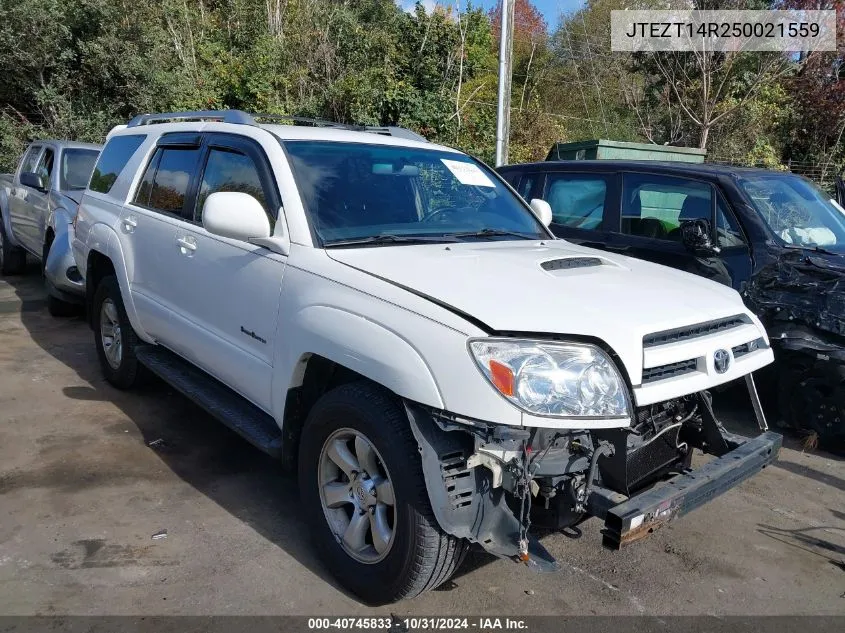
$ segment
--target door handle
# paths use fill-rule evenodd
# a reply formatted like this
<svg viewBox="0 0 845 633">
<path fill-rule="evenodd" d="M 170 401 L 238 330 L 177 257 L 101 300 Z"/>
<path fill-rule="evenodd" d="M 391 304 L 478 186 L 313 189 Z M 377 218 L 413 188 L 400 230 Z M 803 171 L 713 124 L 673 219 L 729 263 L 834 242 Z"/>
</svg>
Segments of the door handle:
<svg viewBox="0 0 845 633">
<path fill-rule="evenodd" d="M 132 233 L 138 224 L 135 216 L 131 215 L 126 217 L 122 220 L 124 228 L 127 233 Z"/>
<path fill-rule="evenodd" d="M 176 241 L 179 246 L 182 253 L 190 256 L 197 248 L 196 239 L 190 236 L 185 236 L 183 237 L 178 237 Z"/>
</svg>

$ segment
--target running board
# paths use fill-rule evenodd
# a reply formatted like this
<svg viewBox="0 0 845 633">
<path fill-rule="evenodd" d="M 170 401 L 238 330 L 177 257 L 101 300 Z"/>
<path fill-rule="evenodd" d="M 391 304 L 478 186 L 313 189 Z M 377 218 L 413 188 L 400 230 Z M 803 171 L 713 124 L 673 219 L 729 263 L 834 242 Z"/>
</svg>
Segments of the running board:
<svg viewBox="0 0 845 633">
<path fill-rule="evenodd" d="M 157 345 L 140 345 L 134 351 L 139 362 L 149 370 L 263 452 L 278 458 L 282 456 L 282 432 L 272 417 L 217 380 L 169 350 Z"/>
</svg>

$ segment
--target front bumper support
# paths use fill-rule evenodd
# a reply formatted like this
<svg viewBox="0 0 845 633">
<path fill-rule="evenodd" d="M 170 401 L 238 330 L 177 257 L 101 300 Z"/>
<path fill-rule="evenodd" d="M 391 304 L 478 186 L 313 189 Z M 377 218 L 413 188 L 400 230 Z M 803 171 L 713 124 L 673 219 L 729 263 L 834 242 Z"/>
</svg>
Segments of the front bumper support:
<svg viewBox="0 0 845 633">
<path fill-rule="evenodd" d="M 594 487 L 588 500 L 588 513 L 605 519 L 603 544 L 612 549 L 619 549 L 650 534 L 670 521 L 695 509 L 754 475 L 775 460 L 782 444 L 782 435 L 770 432 L 765 433 L 741 443 L 732 450 L 712 460 L 697 470 L 678 475 L 665 483 L 628 498 L 605 488 Z"/>
</svg>

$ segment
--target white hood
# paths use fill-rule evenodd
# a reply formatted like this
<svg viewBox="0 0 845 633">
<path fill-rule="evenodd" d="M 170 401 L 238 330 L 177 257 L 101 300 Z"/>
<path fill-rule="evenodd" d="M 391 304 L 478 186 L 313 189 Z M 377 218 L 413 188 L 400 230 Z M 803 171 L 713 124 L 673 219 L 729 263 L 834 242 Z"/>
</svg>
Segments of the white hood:
<svg viewBox="0 0 845 633">
<path fill-rule="evenodd" d="M 737 292 L 719 283 L 652 263 L 578 246 L 562 240 L 511 241 L 332 249 L 325 251 L 335 260 L 429 296 L 474 317 L 496 331 L 591 336 L 603 341 L 621 356 L 633 381 L 639 381 L 642 367 L 642 339 L 644 335 L 748 312 Z M 599 258 L 601 265 L 545 270 L 542 263 L 569 257 Z"/>
</svg>

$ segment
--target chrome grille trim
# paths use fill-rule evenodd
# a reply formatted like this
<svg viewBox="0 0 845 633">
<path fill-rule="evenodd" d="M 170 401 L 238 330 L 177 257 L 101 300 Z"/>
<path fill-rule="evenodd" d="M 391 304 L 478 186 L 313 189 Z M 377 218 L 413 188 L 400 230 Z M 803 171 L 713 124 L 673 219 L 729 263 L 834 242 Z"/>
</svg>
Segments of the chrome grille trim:
<svg viewBox="0 0 845 633">
<path fill-rule="evenodd" d="M 642 384 L 650 383 L 693 372 L 697 370 L 697 359 L 691 359 L 683 361 L 677 362 L 655 367 L 644 369 L 642 376 Z"/>
<path fill-rule="evenodd" d="M 741 314 L 725 318 L 659 332 L 647 335 L 643 339 L 643 346 L 647 348 L 672 343 L 684 341 L 739 327 L 752 323 L 747 315 Z"/>
<path fill-rule="evenodd" d="M 738 358 L 757 350 L 767 348 L 765 340 L 761 337 L 752 341 L 733 347 L 731 351 L 734 358 Z"/>
</svg>

